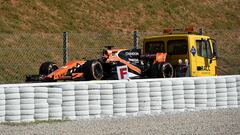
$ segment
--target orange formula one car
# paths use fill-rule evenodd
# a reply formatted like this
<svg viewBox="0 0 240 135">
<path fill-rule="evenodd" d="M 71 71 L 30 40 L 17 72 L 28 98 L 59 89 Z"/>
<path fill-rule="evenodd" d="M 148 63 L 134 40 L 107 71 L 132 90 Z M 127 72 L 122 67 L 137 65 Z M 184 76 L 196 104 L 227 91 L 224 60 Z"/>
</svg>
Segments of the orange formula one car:
<svg viewBox="0 0 240 135">
<path fill-rule="evenodd" d="M 173 69 L 170 63 L 165 62 L 167 53 L 161 53 L 141 55 L 141 49 L 112 49 L 113 46 L 106 46 L 106 49 L 103 50 L 101 57 L 97 60 L 88 60 L 70 61 L 65 65 L 59 68 L 55 63 L 51 62 L 44 62 L 40 67 L 39 71 L 39 75 L 32 75 L 26 76 L 26 81 L 48 81 L 46 82 L 61 80 L 114 80 L 119 79 L 117 72 L 117 67 L 125 65 L 128 67 L 128 74 L 129 78 L 147 78 L 164 77 L 162 78 L 169 77 L 173 77 Z"/>
</svg>

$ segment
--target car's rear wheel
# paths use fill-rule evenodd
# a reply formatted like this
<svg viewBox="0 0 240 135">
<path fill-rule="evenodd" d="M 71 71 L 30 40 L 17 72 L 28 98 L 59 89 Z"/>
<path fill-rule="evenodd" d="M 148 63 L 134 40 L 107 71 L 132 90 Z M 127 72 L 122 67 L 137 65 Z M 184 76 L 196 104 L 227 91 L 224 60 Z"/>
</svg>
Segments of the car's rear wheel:
<svg viewBox="0 0 240 135">
<path fill-rule="evenodd" d="M 53 62 L 45 62 L 43 63 L 42 63 L 39 69 L 39 75 L 47 75 L 53 72 L 58 69 L 58 66 Z"/>
<path fill-rule="evenodd" d="M 156 63 L 152 66 L 151 73 L 151 77 L 156 78 L 172 78 L 173 76 L 173 68 L 171 64 L 167 62 L 163 62 L 165 63 Z"/>
<path fill-rule="evenodd" d="M 103 69 L 102 65 L 99 61 L 93 60 L 89 61 L 85 61 L 87 62 L 83 65 L 84 69 L 84 76 L 86 80 L 101 80 L 103 76 Z"/>
</svg>

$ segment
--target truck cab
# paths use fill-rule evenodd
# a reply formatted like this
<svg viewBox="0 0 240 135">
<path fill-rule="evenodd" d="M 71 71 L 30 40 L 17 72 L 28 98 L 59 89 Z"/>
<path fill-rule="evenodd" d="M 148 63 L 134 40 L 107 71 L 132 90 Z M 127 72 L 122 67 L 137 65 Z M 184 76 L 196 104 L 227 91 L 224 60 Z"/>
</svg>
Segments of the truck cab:
<svg viewBox="0 0 240 135">
<path fill-rule="evenodd" d="M 202 32 L 197 32 L 192 28 L 188 28 L 186 29 L 164 29 L 163 35 L 157 36 L 145 37 L 143 43 L 143 54 L 167 53 L 166 61 L 172 65 L 174 72 L 174 77 L 182 77 L 211 76 L 216 76 L 217 74 L 216 68 L 217 64 L 216 60 L 217 56 L 216 41 L 212 39 L 208 36 L 202 35 Z"/>
</svg>

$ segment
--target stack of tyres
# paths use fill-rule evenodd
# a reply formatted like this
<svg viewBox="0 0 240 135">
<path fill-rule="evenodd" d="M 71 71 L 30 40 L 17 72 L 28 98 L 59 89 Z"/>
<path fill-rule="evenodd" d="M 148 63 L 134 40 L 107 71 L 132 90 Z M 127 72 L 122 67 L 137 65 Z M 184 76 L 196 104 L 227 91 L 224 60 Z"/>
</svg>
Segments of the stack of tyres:
<svg viewBox="0 0 240 135">
<path fill-rule="evenodd" d="M 112 115 L 117 116 L 126 116 L 126 91 L 125 87 L 126 89 L 126 84 L 124 83 L 114 83 L 113 86 L 113 112 L 114 114 Z"/>
<path fill-rule="evenodd" d="M 229 108 L 234 107 L 238 107 L 238 98 L 237 87 L 236 78 L 230 77 L 232 78 L 226 78 L 226 82 L 227 86 L 226 84 L 227 90 L 227 107 Z"/>
<path fill-rule="evenodd" d="M 206 81 L 207 85 L 206 87 L 207 89 L 207 108 L 210 109 L 215 109 L 216 107 L 216 90 L 215 79 L 207 79 L 207 83 Z"/>
<path fill-rule="evenodd" d="M 172 82 L 167 80 L 163 80 L 162 82 L 161 80 L 161 84 L 162 88 L 161 86 L 162 90 L 161 88 L 162 92 L 161 94 L 162 98 L 162 111 L 165 112 L 170 112 L 174 110 L 173 94 L 172 87 Z"/>
<path fill-rule="evenodd" d="M 101 115 L 104 116 L 113 116 L 113 88 L 112 84 L 101 84 L 101 88 L 100 92 L 101 98 Z"/>
<path fill-rule="evenodd" d="M 20 101 L 21 117 L 21 121 L 27 122 L 34 121 L 34 87 L 20 87 Z"/>
<path fill-rule="evenodd" d="M 207 93 L 206 84 L 206 80 L 204 79 L 196 79 L 195 82 L 195 105 L 196 109 L 206 109 L 207 105 Z"/>
<path fill-rule="evenodd" d="M 88 85 L 76 85 L 75 88 L 75 107 L 76 115 L 76 119 L 80 119 L 89 118 L 89 103 L 88 99 L 89 101 L 88 92 Z"/>
<path fill-rule="evenodd" d="M 6 100 L 5 111 L 6 115 L 5 116 L 5 121 L 12 122 L 20 122 L 21 118 L 20 105 L 20 97 L 19 88 L 15 87 L 17 88 L 12 87 L 14 88 L 5 88 L 5 96 Z"/>
<path fill-rule="evenodd" d="M 240 107 L 240 77 L 237 77 L 236 80 L 237 87 L 238 97 L 238 107 Z"/>
<path fill-rule="evenodd" d="M 216 91 L 216 107 L 219 108 L 227 108 L 227 93 L 226 82 L 225 78 L 217 78 L 215 79 Z"/>
<path fill-rule="evenodd" d="M 133 116 L 138 114 L 139 109 L 138 98 L 138 91 L 137 84 L 136 82 L 132 82 L 130 81 L 126 83 L 126 111 L 127 115 L 133 115 Z"/>
<path fill-rule="evenodd" d="M 160 113 L 162 108 L 162 104 L 161 91 L 161 83 L 159 82 L 150 82 L 150 103 L 151 113 Z"/>
<path fill-rule="evenodd" d="M 88 86 L 89 102 L 89 113 L 90 117 L 96 118 L 100 117 L 101 111 L 100 92 L 100 84 L 89 84 Z"/>
<path fill-rule="evenodd" d="M 62 89 L 60 88 L 48 88 L 48 96 L 49 112 L 49 120 L 62 120 Z"/>
<path fill-rule="evenodd" d="M 184 96 L 184 92 L 183 88 L 184 89 L 183 85 L 183 81 L 178 79 L 172 81 L 173 86 L 172 87 L 173 91 L 173 95 L 174 109 L 176 111 L 184 111 L 185 105 Z"/>
<path fill-rule="evenodd" d="M 185 109 L 191 110 L 195 109 L 195 89 L 194 80 L 190 79 L 185 79 L 183 80 L 184 90 L 184 95 L 185 105 Z"/>
<path fill-rule="evenodd" d="M 65 84 L 67 85 L 63 85 L 59 87 L 62 88 L 62 99 L 63 97 L 62 104 L 62 108 L 63 114 L 62 112 L 63 118 L 63 120 L 74 120 L 76 119 L 75 108 L 75 98 L 74 85 L 70 84 Z"/>
<path fill-rule="evenodd" d="M 34 119 L 38 121 L 44 120 L 48 120 L 48 105 L 47 101 L 48 97 L 48 88 L 46 87 L 35 87 L 34 96 L 34 102 L 35 106 L 34 107 Z"/>
<path fill-rule="evenodd" d="M 5 121 L 5 103 L 6 105 L 5 97 L 4 88 L 0 88 L 0 123 Z"/>
<path fill-rule="evenodd" d="M 138 82 L 137 84 L 138 88 L 138 92 L 139 106 L 139 114 L 150 114 L 150 99 L 151 101 L 150 96 L 150 87 L 148 82 Z"/>
</svg>

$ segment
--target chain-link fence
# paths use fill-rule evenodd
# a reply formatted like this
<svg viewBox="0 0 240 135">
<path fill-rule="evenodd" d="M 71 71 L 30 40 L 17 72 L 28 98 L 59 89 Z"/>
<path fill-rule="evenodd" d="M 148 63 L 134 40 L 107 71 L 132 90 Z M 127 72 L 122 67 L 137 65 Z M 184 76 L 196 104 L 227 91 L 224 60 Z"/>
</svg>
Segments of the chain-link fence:
<svg viewBox="0 0 240 135">
<path fill-rule="evenodd" d="M 38 74 L 39 67 L 43 62 L 47 61 L 51 61 L 56 62 L 60 67 L 63 63 L 63 33 L 0 33 L 0 63 L 0 83 L 20 83 L 25 81 L 25 76 L 32 74 Z M 101 50 L 105 47 L 103 46 L 112 45 L 118 48 L 133 48 L 133 33 L 101 33 L 85 32 L 83 33 L 68 33 L 68 60 L 81 59 L 95 59 L 99 57 Z M 210 31 L 205 31 L 205 34 L 208 35 L 217 40 L 219 53 L 220 59 L 219 57 L 218 63 L 219 67 L 225 71 L 229 74 L 240 74 L 240 68 L 240 30 L 212 30 Z M 139 47 L 142 48 L 142 41 L 143 37 L 147 36 L 160 35 L 162 32 L 139 32 Z M 222 74 L 225 72 L 221 72 Z"/>
</svg>

